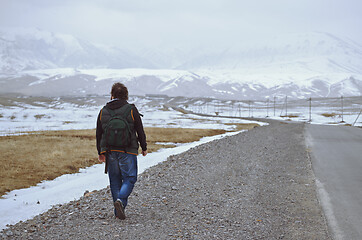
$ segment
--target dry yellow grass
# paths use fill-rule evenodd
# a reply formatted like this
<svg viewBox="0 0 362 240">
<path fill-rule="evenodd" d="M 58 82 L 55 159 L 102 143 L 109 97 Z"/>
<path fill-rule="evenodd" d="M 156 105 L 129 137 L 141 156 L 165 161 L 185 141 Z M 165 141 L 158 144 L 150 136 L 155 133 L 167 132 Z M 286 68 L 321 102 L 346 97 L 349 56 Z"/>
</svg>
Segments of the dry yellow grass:
<svg viewBox="0 0 362 240">
<path fill-rule="evenodd" d="M 77 172 L 80 167 L 84 167 L 92 165 L 98 160 L 94 150 L 94 137 L 90 137 L 86 132 L 72 135 L 68 130 L 63 134 L 59 131 L 53 133 L 47 132 L 28 135 L 0 137 L 0 149 L 3 155 L 1 161 L 0 174 L 1 172 L 0 194 L 2 195 L 7 191 L 31 186 L 36 184 L 43 180 L 51 180 L 63 174 Z"/>
<path fill-rule="evenodd" d="M 295 118 L 299 117 L 299 115 L 291 114 L 287 115 L 281 115 L 280 117 L 284 118 L 288 117 L 289 118 Z"/>
<path fill-rule="evenodd" d="M 64 174 L 78 172 L 79 168 L 83 168 L 98 163 L 95 139 L 95 129 L 91 130 L 46 131 L 42 132 L 33 132 L 28 135 L 14 136 L 0 136 L 0 150 L 3 156 L 1 159 L 0 170 L 0 196 L 9 191 L 35 185 L 43 180 L 51 180 Z M 165 147 L 173 147 L 156 144 L 156 142 L 166 142 L 183 143 L 196 141 L 203 137 L 225 133 L 225 130 L 205 129 L 158 128 L 145 128 L 147 139 L 149 152 L 153 152 Z"/>
<path fill-rule="evenodd" d="M 321 115 L 325 117 L 334 117 L 338 115 L 337 113 L 322 113 Z"/>
</svg>

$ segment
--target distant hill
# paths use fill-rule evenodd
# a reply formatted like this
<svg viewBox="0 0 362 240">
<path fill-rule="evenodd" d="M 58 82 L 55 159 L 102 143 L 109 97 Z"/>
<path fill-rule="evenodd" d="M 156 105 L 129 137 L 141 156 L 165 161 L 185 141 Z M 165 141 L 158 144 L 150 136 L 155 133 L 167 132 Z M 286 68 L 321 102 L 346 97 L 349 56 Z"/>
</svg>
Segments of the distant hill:
<svg viewBox="0 0 362 240">
<path fill-rule="evenodd" d="M 136 53 L 109 46 L 96 45 L 72 36 L 36 30 L 24 30 L 20 32 L 0 32 L 0 82 L 2 86 L 0 93 L 18 93 L 30 95 L 45 95 L 49 96 L 99 94 L 108 94 L 110 86 L 114 81 L 123 81 L 133 94 L 166 94 L 170 96 L 207 97 L 238 99 L 261 99 L 287 95 L 293 98 L 354 96 L 360 96 L 362 92 L 362 47 L 350 40 L 337 37 L 327 33 L 307 33 L 283 35 L 268 39 L 258 40 L 251 44 L 241 43 L 214 49 L 201 48 L 192 50 L 188 49 L 166 47 L 159 49 L 151 49 Z"/>
</svg>

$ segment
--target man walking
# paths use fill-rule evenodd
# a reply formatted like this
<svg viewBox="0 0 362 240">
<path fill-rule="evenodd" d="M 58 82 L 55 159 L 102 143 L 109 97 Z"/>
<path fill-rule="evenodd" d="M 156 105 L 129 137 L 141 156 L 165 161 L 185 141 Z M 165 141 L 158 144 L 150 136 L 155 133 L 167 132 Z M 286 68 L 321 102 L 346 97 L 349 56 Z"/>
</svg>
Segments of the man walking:
<svg viewBox="0 0 362 240">
<path fill-rule="evenodd" d="M 105 172 L 108 173 L 111 191 L 114 204 L 114 208 L 115 216 L 120 219 L 125 219 L 125 209 L 127 205 L 129 195 L 130 195 L 137 180 L 137 159 L 139 143 L 141 147 L 143 156 L 147 156 L 147 148 L 146 137 L 140 115 L 135 105 L 128 103 L 128 90 L 122 83 L 114 83 L 111 90 L 111 101 L 106 104 L 101 110 L 98 116 L 97 121 L 96 136 L 97 148 L 100 162 L 106 162 L 106 167 Z"/>
</svg>

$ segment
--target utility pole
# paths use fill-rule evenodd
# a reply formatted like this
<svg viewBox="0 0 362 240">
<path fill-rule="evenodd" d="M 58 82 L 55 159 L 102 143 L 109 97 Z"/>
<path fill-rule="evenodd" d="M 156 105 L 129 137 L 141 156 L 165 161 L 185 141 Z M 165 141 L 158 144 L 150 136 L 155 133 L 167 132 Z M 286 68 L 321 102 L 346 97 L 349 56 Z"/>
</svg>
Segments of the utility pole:
<svg viewBox="0 0 362 240">
<path fill-rule="evenodd" d="M 269 97 L 267 100 L 267 116 L 265 117 L 269 117 Z"/>
<path fill-rule="evenodd" d="M 288 110 L 287 99 L 287 95 L 285 99 L 286 105 L 286 117 L 288 117 Z"/>
<path fill-rule="evenodd" d="M 309 122 L 313 121 L 312 120 L 311 115 L 311 109 L 312 111 L 311 105 L 312 99 L 310 96 L 309 101 Z"/>
<path fill-rule="evenodd" d="M 219 109 L 218 111 L 220 116 L 223 110 L 223 108 L 221 100 L 220 99 L 219 106 L 218 110 Z"/>
<path fill-rule="evenodd" d="M 251 101 L 249 99 L 249 117 L 251 117 Z"/>
<path fill-rule="evenodd" d="M 275 116 L 275 112 L 276 108 L 275 107 L 276 107 L 275 103 L 276 105 L 276 97 L 274 96 L 274 118 Z"/>
<path fill-rule="evenodd" d="M 356 119 L 352 125 L 353 126 L 354 126 L 360 116 L 362 112 L 362 109 L 361 109 Z"/>
<path fill-rule="evenodd" d="M 344 122 L 343 116 L 344 112 L 342 111 L 344 111 L 343 106 L 343 96 L 341 96 L 341 102 L 342 108 L 341 112 L 342 114 L 341 113 L 342 117 L 342 121 L 340 122 Z"/>
<path fill-rule="evenodd" d="M 231 101 L 232 106 L 231 113 L 230 111 L 229 116 L 234 116 L 233 111 L 234 113 L 234 103 L 235 102 Z"/>
<path fill-rule="evenodd" d="M 253 119 L 253 104 L 251 104 L 251 116 Z"/>
</svg>

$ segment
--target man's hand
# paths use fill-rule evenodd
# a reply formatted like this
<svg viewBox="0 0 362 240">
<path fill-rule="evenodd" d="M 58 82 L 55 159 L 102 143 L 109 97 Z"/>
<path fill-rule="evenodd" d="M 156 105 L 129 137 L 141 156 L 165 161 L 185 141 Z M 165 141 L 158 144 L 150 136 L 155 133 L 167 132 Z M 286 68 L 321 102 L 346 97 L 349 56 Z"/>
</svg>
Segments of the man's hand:
<svg viewBox="0 0 362 240">
<path fill-rule="evenodd" d="M 102 163 L 105 162 L 106 159 L 104 154 L 102 154 L 98 156 L 99 163 L 100 162 Z"/>
<path fill-rule="evenodd" d="M 147 150 L 143 151 L 142 150 L 142 155 L 145 156 L 146 156 L 148 152 L 147 151 Z"/>
</svg>

